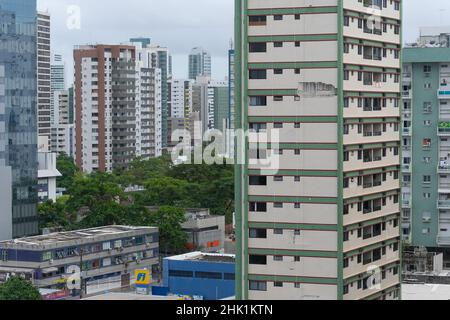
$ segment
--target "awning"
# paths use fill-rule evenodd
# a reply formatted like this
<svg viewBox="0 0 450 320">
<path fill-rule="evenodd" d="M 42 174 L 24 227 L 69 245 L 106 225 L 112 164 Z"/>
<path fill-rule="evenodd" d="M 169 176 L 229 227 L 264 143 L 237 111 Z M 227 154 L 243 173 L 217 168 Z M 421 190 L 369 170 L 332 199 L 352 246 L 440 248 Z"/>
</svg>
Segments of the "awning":
<svg viewBox="0 0 450 320">
<path fill-rule="evenodd" d="M 42 269 L 42 273 L 46 274 L 56 272 L 58 271 L 58 268 L 54 267 L 48 267 L 50 268 L 46 268 Z"/>
</svg>

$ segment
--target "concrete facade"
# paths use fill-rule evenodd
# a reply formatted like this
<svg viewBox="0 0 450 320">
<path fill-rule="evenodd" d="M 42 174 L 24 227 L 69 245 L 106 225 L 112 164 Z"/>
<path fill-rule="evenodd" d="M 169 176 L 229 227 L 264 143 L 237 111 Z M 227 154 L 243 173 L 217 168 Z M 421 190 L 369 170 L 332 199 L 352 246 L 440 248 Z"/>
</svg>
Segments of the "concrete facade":
<svg viewBox="0 0 450 320">
<path fill-rule="evenodd" d="M 237 299 L 347 300 L 370 299 L 398 299 L 400 282 L 400 129 L 401 1 L 312 0 L 236 0 L 236 26 L 235 79 L 236 127 L 249 132 L 246 139 L 238 139 L 237 150 L 243 150 L 242 165 L 236 165 Z M 373 15 L 380 18 L 372 24 Z M 370 271 L 372 266 L 378 267 L 375 272 Z"/>
</svg>

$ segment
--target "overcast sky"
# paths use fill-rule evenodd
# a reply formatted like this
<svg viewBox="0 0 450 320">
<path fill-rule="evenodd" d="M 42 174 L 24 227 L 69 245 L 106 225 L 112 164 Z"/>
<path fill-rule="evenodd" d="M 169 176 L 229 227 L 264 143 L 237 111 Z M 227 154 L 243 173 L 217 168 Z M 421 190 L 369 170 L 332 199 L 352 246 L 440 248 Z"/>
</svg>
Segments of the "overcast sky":
<svg viewBox="0 0 450 320">
<path fill-rule="evenodd" d="M 127 41 L 131 37 L 143 36 L 152 38 L 152 42 L 169 47 L 173 57 L 174 77 L 183 78 L 187 77 L 187 55 L 192 47 L 202 46 L 211 52 L 213 59 L 213 78 L 222 79 L 227 75 L 227 52 L 230 40 L 233 36 L 234 16 L 234 0 L 38 0 L 38 6 L 40 10 L 48 10 L 52 16 L 52 51 L 63 54 L 71 67 L 72 63 L 72 50 L 74 45 L 83 44 L 108 43 L 113 44 Z M 404 0 L 404 41 L 409 42 L 417 39 L 419 26 L 429 26 L 450 25 L 450 0 Z M 77 16 L 68 12 L 74 4 L 80 11 L 80 28 L 67 28 L 67 24 L 75 26 L 73 18 Z"/>
</svg>

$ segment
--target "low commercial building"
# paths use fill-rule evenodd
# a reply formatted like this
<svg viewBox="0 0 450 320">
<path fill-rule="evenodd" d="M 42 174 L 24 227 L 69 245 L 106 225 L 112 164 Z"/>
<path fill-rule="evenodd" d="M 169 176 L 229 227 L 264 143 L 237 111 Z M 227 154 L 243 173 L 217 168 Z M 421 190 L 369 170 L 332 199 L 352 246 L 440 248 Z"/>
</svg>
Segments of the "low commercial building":
<svg viewBox="0 0 450 320">
<path fill-rule="evenodd" d="M 158 229 L 154 227 L 107 226 L 97 228 L 57 233 L 11 240 L 0 242 L 0 282 L 5 281 L 14 274 L 24 274 L 32 281 L 35 286 L 41 288 L 71 290 L 72 294 L 77 295 L 80 291 L 80 286 L 70 286 L 72 280 L 79 280 L 80 271 L 84 291 L 92 284 L 97 284 L 101 282 L 103 288 L 112 281 L 121 287 L 127 287 L 133 283 L 134 271 L 138 269 L 158 270 L 159 252 L 159 236 Z"/>
<path fill-rule="evenodd" d="M 224 250 L 225 236 L 225 216 L 210 215 L 209 209 L 186 209 L 186 222 L 181 225 L 188 235 L 188 240 L 187 247 L 192 250 L 200 250 L 204 252 L 218 252 Z"/>
<path fill-rule="evenodd" d="M 163 285 L 168 288 L 171 294 L 190 296 L 206 300 L 218 300 L 234 296 L 235 292 L 235 255 L 215 254 L 211 254 L 199 252 L 193 252 L 187 254 L 165 258 L 163 262 Z"/>
</svg>

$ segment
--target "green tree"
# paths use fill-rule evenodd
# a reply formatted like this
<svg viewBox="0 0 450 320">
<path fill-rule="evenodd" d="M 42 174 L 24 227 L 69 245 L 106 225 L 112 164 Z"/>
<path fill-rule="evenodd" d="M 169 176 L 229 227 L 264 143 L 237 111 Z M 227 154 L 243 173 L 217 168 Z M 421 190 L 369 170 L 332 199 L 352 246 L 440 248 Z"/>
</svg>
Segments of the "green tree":
<svg viewBox="0 0 450 320">
<path fill-rule="evenodd" d="M 70 196 L 65 196 L 58 198 L 56 202 L 49 200 L 43 203 L 39 204 L 38 208 L 39 218 L 39 227 L 42 231 L 43 228 L 61 228 L 64 230 L 71 227 L 70 226 L 74 223 L 76 218 L 74 215 L 70 215 L 67 211 L 66 204 Z"/>
<path fill-rule="evenodd" d="M 174 254 L 185 252 L 186 248 L 187 237 L 186 233 L 182 229 L 181 225 L 186 221 L 185 214 L 183 209 L 171 206 L 161 206 L 158 211 L 150 213 L 148 217 L 148 225 L 158 227 L 159 229 L 159 246 L 161 251 Z"/>
<path fill-rule="evenodd" d="M 163 177 L 161 178 L 156 178 L 147 180 L 144 185 L 146 190 L 142 194 L 141 203 L 147 205 L 155 206 L 168 205 L 172 205 L 181 207 L 194 206 L 197 204 L 192 201 L 193 197 L 197 190 L 195 185 L 183 180 L 181 180 L 169 177 Z"/>
<path fill-rule="evenodd" d="M 0 300 L 42 300 L 41 296 L 37 288 L 34 287 L 30 281 L 20 278 L 22 277 L 14 276 L 8 279 L 5 283 L 0 285 Z"/>
<path fill-rule="evenodd" d="M 124 186 L 135 185 L 143 185 L 146 181 L 150 179 L 159 178 L 163 177 L 167 175 L 172 165 L 170 155 L 164 155 L 157 158 L 153 158 L 146 160 L 139 158 L 134 159 L 129 165 L 126 170 L 121 169 L 114 172 L 114 175 L 117 182 L 118 183 Z"/>
<path fill-rule="evenodd" d="M 76 175 L 72 185 L 69 189 L 70 197 L 66 203 L 66 210 L 68 214 L 77 214 L 77 218 L 80 222 L 72 226 L 72 229 L 77 228 L 88 228 L 114 224 L 122 224 L 126 219 L 126 211 L 121 203 L 126 200 L 122 189 L 114 180 L 111 174 L 98 172 L 88 175 Z"/>
<path fill-rule="evenodd" d="M 64 153 L 58 155 L 56 164 L 58 171 L 63 175 L 57 178 L 57 186 L 59 187 L 68 189 L 72 185 L 75 175 L 81 171 L 74 163 L 74 159 L 70 157 Z"/>
</svg>

